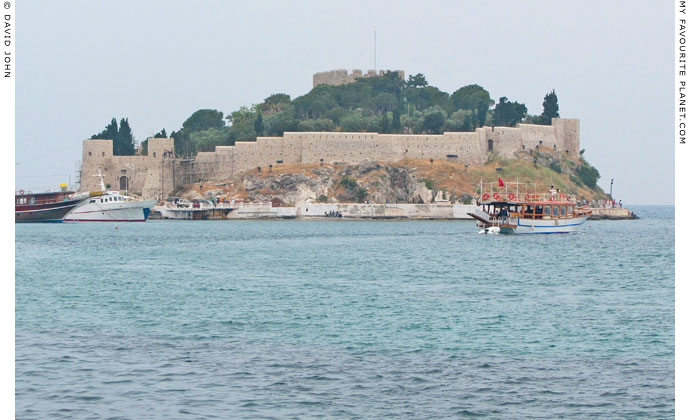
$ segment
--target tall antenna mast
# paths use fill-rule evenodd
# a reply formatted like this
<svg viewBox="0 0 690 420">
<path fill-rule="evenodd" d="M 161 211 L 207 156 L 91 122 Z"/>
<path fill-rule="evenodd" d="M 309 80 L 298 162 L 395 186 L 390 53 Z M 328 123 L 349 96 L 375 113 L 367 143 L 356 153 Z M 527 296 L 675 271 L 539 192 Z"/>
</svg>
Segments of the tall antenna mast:
<svg viewBox="0 0 690 420">
<path fill-rule="evenodd" d="M 377 69 L 376 56 L 376 29 L 374 32 L 374 67 L 375 73 Z"/>
</svg>

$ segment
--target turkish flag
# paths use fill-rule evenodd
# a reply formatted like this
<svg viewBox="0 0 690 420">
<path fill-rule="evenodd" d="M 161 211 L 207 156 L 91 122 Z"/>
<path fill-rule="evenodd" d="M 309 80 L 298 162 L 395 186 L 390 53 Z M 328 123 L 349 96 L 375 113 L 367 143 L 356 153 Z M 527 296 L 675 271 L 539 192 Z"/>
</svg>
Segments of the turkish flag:
<svg viewBox="0 0 690 420">
<path fill-rule="evenodd" d="M 500 177 L 498 179 L 499 186 L 502 186 L 500 187 L 504 186 L 504 184 Z"/>
</svg>

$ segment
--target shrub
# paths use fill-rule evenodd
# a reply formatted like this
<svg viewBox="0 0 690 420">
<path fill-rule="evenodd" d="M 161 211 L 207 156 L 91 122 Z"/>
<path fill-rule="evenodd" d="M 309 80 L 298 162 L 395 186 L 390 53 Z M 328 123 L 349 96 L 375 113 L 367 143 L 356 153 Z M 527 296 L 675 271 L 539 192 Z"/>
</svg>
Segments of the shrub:
<svg viewBox="0 0 690 420">
<path fill-rule="evenodd" d="M 583 163 L 577 170 L 577 174 L 584 184 L 591 188 L 595 188 L 600 175 L 597 169 L 591 166 L 587 162 L 583 162 Z"/>
<path fill-rule="evenodd" d="M 354 192 L 355 199 L 359 202 L 363 202 L 368 196 L 369 195 L 367 190 L 366 189 L 361 187 L 357 187 Z"/>
<path fill-rule="evenodd" d="M 433 190 L 434 184 L 434 180 L 432 179 L 422 178 L 421 181 L 426 185 L 427 189 L 432 190 Z"/>
<path fill-rule="evenodd" d="M 558 161 L 554 161 L 549 165 L 550 169 L 558 173 L 562 173 L 562 169 Z"/>
<path fill-rule="evenodd" d="M 357 181 L 352 178 L 345 176 L 339 181 L 340 185 L 344 186 L 348 191 L 352 191 L 353 190 L 358 186 Z"/>
</svg>

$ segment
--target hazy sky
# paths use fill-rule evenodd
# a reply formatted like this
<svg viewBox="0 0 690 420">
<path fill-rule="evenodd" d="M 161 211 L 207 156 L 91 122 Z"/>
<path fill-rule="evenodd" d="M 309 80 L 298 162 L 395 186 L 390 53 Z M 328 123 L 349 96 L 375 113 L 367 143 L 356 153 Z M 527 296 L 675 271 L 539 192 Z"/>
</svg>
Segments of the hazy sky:
<svg viewBox="0 0 690 420">
<path fill-rule="evenodd" d="M 215 108 L 227 114 L 243 105 L 258 103 L 271 94 L 281 92 L 297 97 L 312 89 L 312 73 L 333 69 L 374 68 L 374 29 L 377 33 L 377 68 L 425 74 L 429 83 L 449 93 L 472 82 L 484 86 L 497 102 L 502 95 L 526 104 L 530 114 L 541 114 L 543 97 L 551 88 L 557 91 L 561 117 L 580 119 L 581 149 L 602 175 L 599 184 L 608 192 L 610 179 L 615 177 L 613 195 L 627 204 L 672 204 L 674 200 L 673 79 L 673 2 L 648 1 L 521 1 L 333 2 L 127 1 L 108 2 L 90 1 L 23 1 L 17 5 L 16 58 L 16 188 L 43 187 L 75 179 L 75 162 L 81 159 L 82 140 L 102 130 L 112 117 L 127 117 L 139 142 L 163 128 L 170 133 L 198 108 Z"/>
</svg>

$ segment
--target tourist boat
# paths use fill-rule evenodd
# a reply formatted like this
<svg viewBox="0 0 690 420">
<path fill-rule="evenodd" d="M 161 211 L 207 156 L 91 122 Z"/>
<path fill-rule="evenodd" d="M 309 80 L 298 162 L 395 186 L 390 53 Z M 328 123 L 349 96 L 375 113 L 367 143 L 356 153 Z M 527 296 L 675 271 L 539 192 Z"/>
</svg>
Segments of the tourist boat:
<svg viewBox="0 0 690 420">
<path fill-rule="evenodd" d="M 34 222 L 62 222 L 65 215 L 79 205 L 85 199 L 82 197 L 74 197 L 74 191 L 67 191 L 65 184 L 60 190 L 56 191 L 35 192 L 20 190 L 15 195 L 15 223 Z"/>
<path fill-rule="evenodd" d="M 477 220 L 479 225 L 482 229 L 479 233 L 524 234 L 547 233 L 571 233 L 584 224 L 592 211 L 578 205 L 575 195 L 562 193 L 553 189 L 546 193 L 537 193 L 535 184 L 501 181 L 494 183 L 481 183 L 479 196 L 476 202 L 482 207 L 467 214 Z"/>
<path fill-rule="evenodd" d="M 146 221 L 150 213 L 152 207 L 156 204 L 157 200 L 136 200 L 129 196 L 123 195 L 116 191 L 106 191 L 103 181 L 103 178 L 99 171 L 101 191 L 97 192 L 85 193 L 87 197 L 82 204 L 75 208 L 64 217 L 64 221 L 75 222 L 97 221 L 104 222 L 142 222 Z"/>
</svg>

